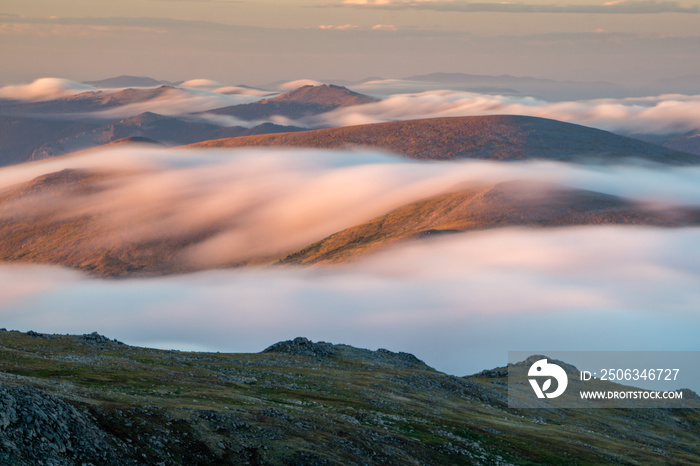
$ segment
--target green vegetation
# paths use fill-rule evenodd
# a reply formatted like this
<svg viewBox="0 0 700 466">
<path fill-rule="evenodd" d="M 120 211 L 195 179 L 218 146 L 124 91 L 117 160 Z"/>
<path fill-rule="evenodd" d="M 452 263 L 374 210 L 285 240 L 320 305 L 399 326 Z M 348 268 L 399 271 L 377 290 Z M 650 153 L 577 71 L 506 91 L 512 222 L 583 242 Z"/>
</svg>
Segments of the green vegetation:
<svg viewBox="0 0 700 466">
<path fill-rule="evenodd" d="M 72 464 L 89 461 L 98 464 L 484 464 L 696 464 L 700 455 L 700 413 L 696 410 L 516 410 L 507 408 L 505 369 L 499 369 L 461 378 L 439 373 L 409 354 L 373 351 L 300 339 L 279 343 L 258 354 L 191 353 L 131 347 L 95 334 L 80 336 L 49 335 L 2 331 L 0 335 L 0 405 L 5 406 L 0 423 L 6 422 L 0 434 L 2 464 L 34 464 L 51 459 L 56 464 Z M 92 438 L 92 447 L 79 447 L 79 438 Z M 73 422 L 63 422 L 57 413 L 72 413 Z M 42 445 L 73 445 L 62 452 Z M 8 414 L 11 400 L 16 400 L 14 417 Z M 83 425 L 82 434 L 69 430 Z"/>
</svg>

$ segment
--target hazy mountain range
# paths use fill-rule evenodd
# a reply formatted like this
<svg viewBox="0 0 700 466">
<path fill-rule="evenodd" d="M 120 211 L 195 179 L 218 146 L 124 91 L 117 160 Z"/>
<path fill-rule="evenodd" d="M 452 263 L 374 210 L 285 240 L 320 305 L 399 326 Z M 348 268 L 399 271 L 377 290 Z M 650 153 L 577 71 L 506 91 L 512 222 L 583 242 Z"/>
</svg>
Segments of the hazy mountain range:
<svg viewBox="0 0 700 466">
<path fill-rule="evenodd" d="M 495 76 L 466 74 L 462 73 L 430 73 L 432 74 L 404 77 L 403 81 L 421 83 L 431 83 L 450 88 L 456 87 L 475 92 L 494 92 L 510 94 L 522 94 L 552 100 L 579 99 L 613 97 L 625 95 L 629 92 L 622 86 L 606 82 L 586 82 L 558 81 L 554 80 L 528 77 L 518 77 L 507 75 Z"/>
<path fill-rule="evenodd" d="M 418 160 L 451 161 L 467 159 L 505 162 L 539 160 L 595 165 L 648 162 L 670 166 L 697 165 L 700 157 L 596 129 L 548 119 L 523 116 L 486 116 L 425 119 L 311 130 L 265 123 L 249 128 L 239 126 L 223 127 L 192 116 L 172 117 L 149 112 L 108 123 L 67 119 L 46 120 L 32 117 L 3 117 L 5 131 L 0 133 L 5 163 L 44 159 L 118 141 L 152 142 L 170 146 L 197 142 L 188 149 L 241 148 L 307 148 L 333 150 L 379 150 Z M 166 274 L 193 271 L 208 267 L 185 259 L 188 252 L 229 230 L 232 219 L 224 218 L 166 234 L 125 235 L 109 214 L 99 211 L 112 187 L 132 183 L 133 169 L 65 168 L 0 190 L 0 259 L 5 261 L 56 264 L 77 268 L 95 275 L 114 276 Z M 677 206 L 658 211 L 623 197 L 543 182 L 515 182 L 479 183 L 446 187 L 438 196 L 423 196 L 376 218 L 333 232 L 331 236 L 263 252 L 254 248 L 236 255 L 236 259 L 221 260 L 219 266 L 282 263 L 304 264 L 350 260 L 400 241 L 445 233 L 511 226 L 550 226 L 609 224 L 672 226 L 698 225 L 700 217 L 693 206 Z M 213 114 L 260 120 L 276 115 L 294 119 L 378 101 L 339 86 L 304 86 L 274 98 L 206 111 Z M 81 112 L 148 100 L 174 89 L 164 86 L 153 89 L 121 91 L 107 96 L 93 92 L 44 102 L 14 103 L 4 111 L 42 114 L 50 109 L 63 116 L 73 103 Z M 131 228 L 147 228 L 148 218 L 137 217 L 125 223 Z"/>
<path fill-rule="evenodd" d="M 156 87 L 103 91 L 90 91 L 48 100 L 26 100 L 0 99 L 0 164 L 5 165 L 40 159 L 85 149 L 127 137 L 143 137 L 170 146 L 230 137 L 299 131 L 300 127 L 329 126 L 323 115 L 332 115 L 339 110 L 376 104 L 380 100 L 336 85 L 305 86 L 274 97 L 240 104 L 220 106 L 227 96 L 211 92 L 160 84 Z M 393 127 L 379 126 L 337 130 L 329 141 L 329 132 L 310 133 L 293 137 L 285 136 L 263 139 L 246 139 L 228 145 L 286 145 L 316 147 L 342 147 L 348 145 L 369 145 L 402 152 L 401 144 L 415 146 L 414 152 L 428 158 L 435 158 L 428 146 L 431 137 L 441 142 L 432 152 L 450 158 L 457 151 L 469 149 L 476 158 L 507 157 L 491 151 L 487 135 L 479 135 L 487 125 L 514 146 L 525 144 L 534 152 L 536 141 L 526 139 L 530 133 L 569 132 L 559 147 L 542 147 L 546 151 L 562 150 L 561 159 L 567 159 L 568 143 L 578 152 L 583 146 L 584 139 L 588 139 L 588 151 L 605 156 L 609 150 L 652 159 L 654 150 L 631 141 L 612 143 L 612 135 L 587 133 L 581 128 L 545 128 L 545 122 L 531 123 L 519 122 L 509 136 L 507 121 L 484 120 L 479 125 L 474 119 L 471 126 L 452 136 L 446 133 L 453 129 L 444 127 L 439 134 L 433 133 L 428 122 L 421 123 L 421 131 L 413 131 L 417 123 L 395 122 Z M 635 137 L 672 149 L 698 154 L 698 130 L 660 134 L 634 133 Z M 461 75 L 437 74 L 419 78 L 432 80 L 438 84 L 449 85 L 465 77 Z M 112 85 L 129 83 L 154 84 L 147 78 L 119 77 Z M 401 127 L 403 142 L 399 141 L 395 133 L 389 137 L 381 132 L 397 130 Z M 681 159 L 685 157 L 667 152 L 667 157 Z M 607 146 L 602 152 L 597 150 L 596 143 Z M 470 143 L 483 145 L 479 148 L 464 146 Z M 417 142 L 420 138 L 425 142 L 421 147 Z M 567 141 L 571 137 L 578 138 L 573 142 Z M 471 77 L 485 80 L 490 77 Z"/>
<path fill-rule="evenodd" d="M 0 164 L 5 165 L 31 160 L 37 160 L 85 149 L 129 137 L 143 137 L 171 146 L 213 139 L 277 132 L 299 131 L 299 127 L 278 125 L 267 121 L 248 127 L 237 125 L 222 126 L 194 116 L 169 116 L 147 111 L 131 117 L 111 121 L 103 112 L 122 107 L 167 99 L 168 95 L 183 92 L 171 86 L 163 85 L 152 89 L 127 89 L 114 93 L 88 92 L 52 100 L 35 102 L 0 99 Z M 373 102 L 377 99 L 358 94 L 341 87 L 333 86 L 306 86 L 274 98 L 252 103 L 207 110 L 207 114 L 234 116 L 240 120 L 266 120 L 278 115 L 293 119 L 297 119 L 326 112 L 339 107 Z"/>
<path fill-rule="evenodd" d="M 141 77 L 125 75 L 93 81 L 85 81 L 82 83 L 101 88 L 119 88 L 142 87 L 154 87 L 162 85 L 170 85 L 175 84 L 165 81 L 159 81 L 149 77 Z"/>
</svg>

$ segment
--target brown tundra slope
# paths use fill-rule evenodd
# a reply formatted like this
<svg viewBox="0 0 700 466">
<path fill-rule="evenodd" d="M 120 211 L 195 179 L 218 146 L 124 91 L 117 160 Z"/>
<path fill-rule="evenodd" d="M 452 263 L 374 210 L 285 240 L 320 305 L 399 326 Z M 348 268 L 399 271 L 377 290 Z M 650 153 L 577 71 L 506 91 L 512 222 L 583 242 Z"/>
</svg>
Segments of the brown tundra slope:
<svg viewBox="0 0 700 466">
<path fill-rule="evenodd" d="M 128 175 L 117 173 L 105 173 L 70 169 L 38 177 L 29 182 L 13 186 L 0 192 L 0 261 L 20 263 L 53 264 L 79 269 L 96 276 L 116 277 L 134 275 L 157 275 L 181 271 L 173 257 L 179 250 L 195 241 L 197 234 L 185 236 L 132 238 L 125 234 L 124 226 L 105 218 L 98 212 L 76 209 L 82 199 L 88 205 L 92 197 L 100 194 L 108 183 Z M 143 227 L 148 227 L 145 220 Z"/>
<path fill-rule="evenodd" d="M 423 238 L 442 234 L 473 231 L 510 226 L 549 227 L 614 224 L 676 227 L 700 224 L 700 209 L 674 209 L 668 210 L 648 209 L 622 198 L 591 191 L 525 182 L 508 182 L 477 188 L 470 188 L 429 198 L 403 206 L 368 222 L 343 230 L 283 259 L 280 264 L 309 265 L 319 263 L 334 263 L 348 261 L 404 240 Z"/>
<path fill-rule="evenodd" d="M 194 261 L 188 253 L 196 246 L 218 234 L 235 227 L 236 219 L 223 218 L 218 223 L 194 224 L 190 228 L 169 232 L 155 226 L 159 219 L 151 215 L 121 217 L 121 212 L 101 210 L 101 203 L 111 196 L 110 186 L 130 174 L 69 169 L 41 176 L 0 191 L 0 262 L 54 264 L 79 269 L 96 276 L 116 277 L 154 275 L 190 272 L 213 266 Z M 511 226 L 549 227 L 570 225 L 623 224 L 679 226 L 700 224 L 700 214 L 697 210 L 651 211 L 620 198 L 594 192 L 526 183 L 510 182 L 491 186 L 467 187 L 461 190 L 411 203 L 368 222 L 342 231 L 298 251 L 273 249 L 247 253 L 233 261 L 217 266 L 243 266 L 251 264 L 306 264 L 347 261 L 406 239 L 420 238 L 441 233 Z"/>
<path fill-rule="evenodd" d="M 292 133 L 271 134 L 213 140 L 194 144 L 189 147 L 212 148 L 264 147 L 290 147 L 328 149 L 348 149 L 360 147 L 384 150 L 414 159 L 429 160 L 479 159 L 490 160 L 525 160 L 540 159 L 588 163 L 616 163 L 631 159 L 637 159 L 675 165 L 695 164 L 700 163 L 700 156 L 677 151 L 600 130 L 554 120 L 525 116 L 500 115 L 494 116 L 455 117 L 413 120 L 314 130 Z"/>
</svg>

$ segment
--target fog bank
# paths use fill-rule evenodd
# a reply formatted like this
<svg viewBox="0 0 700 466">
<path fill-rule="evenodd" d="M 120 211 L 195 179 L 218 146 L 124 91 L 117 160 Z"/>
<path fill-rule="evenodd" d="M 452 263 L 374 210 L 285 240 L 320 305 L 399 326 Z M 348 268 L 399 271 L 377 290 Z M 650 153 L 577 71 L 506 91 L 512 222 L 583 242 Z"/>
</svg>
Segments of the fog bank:
<svg viewBox="0 0 700 466">
<path fill-rule="evenodd" d="M 393 94 L 380 102 L 342 108 L 320 115 L 299 120 L 279 121 L 279 123 L 312 126 L 344 126 L 423 118 L 511 114 L 548 118 L 620 133 L 641 133 L 664 134 L 700 130 L 700 96 L 675 94 L 635 98 L 587 100 L 552 102 L 526 96 L 496 95 L 447 90 L 437 90 L 417 93 L 403 93 Z"/>
<path fill-rule="evenodd" d="M 58 268 L 38 268 L 0 267 L 0 296 L 4 296 L 0 309 L 4 327 L 26 331 L 66 333 L 99 332 L 131 344 L 167 348 L 241 352 L 259 351 L 274 342 L 299 336 L 359 346 L 412 352 L 439 370 L 461 375 L 505 364 L 508 350 L 699 350 L 697 336 L 700 326 L 700 228 L 674 230 L 626 227 L 581 227 L 549 230 L 506 229 L 420 242 L 389 250 L 351 265 L 313 269 L 247 269 L 214 271 L 176 277 L 141 280 L 92 280 Z"/>
<path fill-rule="evenodd" d="M 94 227 L 106 232 L 96 239 L 108 248 L 116 242 L 161 241 L 170 237 L 199 235 L 202 239 L 176 254 L 185 262 L 197 268 L 208 268 L 254 258 L 276 257 L 291 253 L 338 231 L 360 224 L 401 206 L 442 193 L 516 180 L 531 182 L 535 194 L 543 184 L 590 190 L 623 197 L 662 208 L 669 205 L 700 205 L 700 167 L 672 168 L 656 166 L 583 166 L 553 162 L 529 162 L 507 163 L 479 161 L 428 162 L 410 160 L 372 151 L 339 152 L 304 150 L 172 150 L 126 145 L 76 156 L 0 169 L 0 189 L 66 169 L 81 169 L 105 174 L 106 178 L 93 182 L 95 189 L 87 193 L 56 188 L 44 194 L 29 195 L 0 205 L 0 217 L 31 223 L 45 214 L 63 220 L 85 215 L 90 217 Z"/>
</svg>

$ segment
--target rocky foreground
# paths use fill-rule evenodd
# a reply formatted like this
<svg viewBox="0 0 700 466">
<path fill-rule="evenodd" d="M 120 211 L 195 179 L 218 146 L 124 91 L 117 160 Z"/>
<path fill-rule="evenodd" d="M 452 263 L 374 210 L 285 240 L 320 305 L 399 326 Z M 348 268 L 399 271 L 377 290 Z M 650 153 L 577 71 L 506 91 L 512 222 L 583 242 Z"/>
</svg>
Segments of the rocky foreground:
<svg viewBox="0 0 700 466">
<path fill-rule="evenodd" d="M 467 377 L 456 377 L 437 372 L 412 355 L 384 350 L 372 351 L 299 338 L 275 344 L 258 354 L 191 353 L 132 347 L 96 334 L 76 336 L 0 331 L 0 465 L 108 465 L 285 464 L 289 465 L 412 464 L 696 464 L 700 457 L 700 412 L 691 409 L 579 410 L 516 410 L 507 408 L 506 367 Z"/>
</svg>

